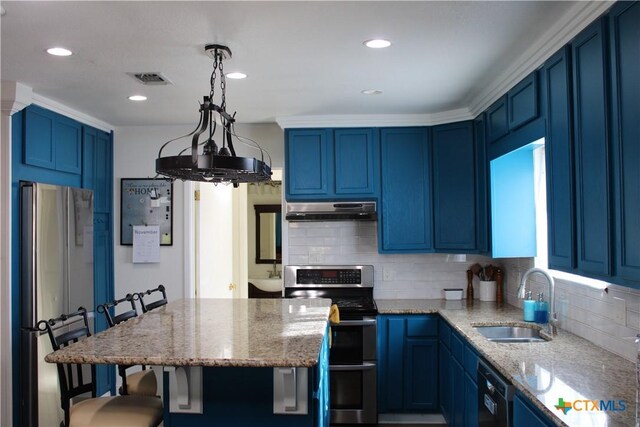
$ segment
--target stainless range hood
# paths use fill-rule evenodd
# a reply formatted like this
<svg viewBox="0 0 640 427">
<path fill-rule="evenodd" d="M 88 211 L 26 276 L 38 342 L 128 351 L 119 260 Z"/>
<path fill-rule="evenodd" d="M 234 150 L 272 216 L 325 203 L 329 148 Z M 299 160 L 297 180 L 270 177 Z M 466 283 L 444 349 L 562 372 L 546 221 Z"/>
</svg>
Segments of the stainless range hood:
<svg viewBox="0 0 640 427">
<path fill-rule="evenodd" d="M 369 202 L 337 202 L 287 203 L 285 220 L 292 221 L 376 221 L 377 217 L 376 202 L 367 201 Z"/>
</svg>

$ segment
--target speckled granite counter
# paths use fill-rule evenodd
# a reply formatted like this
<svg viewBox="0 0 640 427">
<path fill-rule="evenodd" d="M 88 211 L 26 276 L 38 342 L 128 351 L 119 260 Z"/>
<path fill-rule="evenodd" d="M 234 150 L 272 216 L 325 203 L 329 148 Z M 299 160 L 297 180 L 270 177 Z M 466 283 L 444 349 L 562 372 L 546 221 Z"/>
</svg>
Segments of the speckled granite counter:
<svg viewBox="0 0 640 427">
<path fill-rule="evenodd" d="M 582 426 L 636 426 L 636 376 L 634 364 L 583 339 L 560 329 L 557 336 L 548 342 L 534 343 L 495 343 L 487 340 L 472 327 L 476 325 L 499 324 L 524 324 L 521 309 L 506 304 L 499 308 L 495 303 L 474 301 L 472 306 L 467 307 L 464 301 L 422 300 L 376 300 L 380 314 L 405 314 L 438 313 L 475 347 L 475 349 L 538 407 L 559 425 Z M 610 411 L 584 411 L 570 410 L 565 414 L 555 408 L 560 397 L 566 402 L 580 400 L 623 400 L 626 404 L 626 410 Z"/>
<path fill-rule="evenodd" d="M 45 361 L 50 362 L 137 365 L 193 366 L 258 367 L 286 366 L 297 367 L 311 367 L 316 365 L 327 324 L 330 306 L 330 299 L 189 299 L 179 300 L 130 320 L 66 348 L 47 355 Z"/>
</svg>

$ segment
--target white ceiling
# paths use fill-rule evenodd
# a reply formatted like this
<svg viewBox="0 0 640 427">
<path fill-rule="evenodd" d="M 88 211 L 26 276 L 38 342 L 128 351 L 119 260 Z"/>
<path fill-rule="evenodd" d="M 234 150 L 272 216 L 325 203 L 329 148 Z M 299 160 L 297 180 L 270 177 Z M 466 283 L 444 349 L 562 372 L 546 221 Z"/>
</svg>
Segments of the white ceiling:
<svg viewBox="0 0 640 427">
<path fill-rule="evenodd" d="M 189 2 L 114 2 L 2 1 L 7 14 L 1 18 L 1 79 L 24 83 L 36 93 L 115 126 L 197 123 L 199 100 L 208 93 L 212 62 L 204 52 L 205 43 L 226 43 L 233 52 L 233 58 L 224 62 L 225 71 L 243 71 L 250 77 L 240 81 L 227 80 L 227 105 L 241 123 L 272 122 L 279 116 L 358 114 L 430 114 L 467 107 L 486 95 L 489 87 L 556 23 L 567 13 L 575 13 L 575 2 L 528 1 L 412 2 L 387 1 L 327 2 Z M 161 72 L 174 83 L 169 86 L 144 86 L 132 79 L 127 72 Z M 388 39 L 394 44 L 388 49 L 374 50 L 363 47 L 363 40 L 380 37 Z M 75 54 L 66 58 L 51 57 L 43 50 L 58 45 L 69 48 Z M 146 102 L 134 103 L 126 99 L 135 92 L 149 96 Z M 359 93 L 365 89 L 380 89 L 384 94 L 368 96 Z"/>
</svg>

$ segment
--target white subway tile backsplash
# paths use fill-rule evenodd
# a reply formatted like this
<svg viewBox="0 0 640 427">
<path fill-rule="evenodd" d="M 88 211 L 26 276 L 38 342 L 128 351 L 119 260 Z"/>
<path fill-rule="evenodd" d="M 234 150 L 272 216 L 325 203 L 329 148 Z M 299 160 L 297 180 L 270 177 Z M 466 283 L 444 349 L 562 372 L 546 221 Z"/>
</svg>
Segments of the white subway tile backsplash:
<svg viewBox="0 0 640 427">
<path fill-rule="evenodd" d="M 636 334 L 640 333 L 640 290 L 610 284 L 607 292 L 563 279 L 556 279 L 556 310 L 558 314 L 561 328 L 584 338 L 631 361 L 636 361 L 636 351 L 634 342 Z M 522 306 L 521 301 L 517 299 L 516 294 L 520 278 L 528 268 L 533 267 L 533 259 L 502 259 L 507 274 L 506 287 L 507 300 L 511 305 Z M 624 299 L 626 307 L 625 311 L 626 317 L 625 326 L 616 322 L 616 310 L 620 309 L 619 305 L 614 303 L 613 297 Z M 547 285 L 534 275 L 530 283 L 534 290 L 534 294 L 540 291 L 547 293 Z"/>
<path fill-rule="evenodd" d="M 534 266 L 533 258 L 520 258 L 495 260 L 479 255 L 419 254 L 379 254 L 377 247 L 377 222 L 311 222 L 307 223 L 288 223 L 288 259 L 285 264 L 361 264 L 374 266 L 374 297 L 381 299 L 412 299 L 419 298 L 434 299 L 443 298 L 443 288 L 466 288 L 466 270 L 473 264 L 477 262 L 483 265 L 490 263 L 503 265 L 505 272 L 505 294 L 507 303 L 520 307 L 522 303 L 516 295 L 520 280 L 525 271 Z M 611 284 L 608 293 L 560 278 L 556 282 L 556 306 L 561 328 L 584 338 L 629 360 L 635 361 L 635 334 L 640 333 L 640 291 Z M 617 305 L 613 303 L 613 297 L 625 299 L 626 309 L 626 326 L 615 322 Z M 535 274 L 528 283 L 535 296 L 539 292 L 548 292 L 544 279 Z M 475 294 L 478 295 L 478 279 L 474 277 Z"/>
</svg>

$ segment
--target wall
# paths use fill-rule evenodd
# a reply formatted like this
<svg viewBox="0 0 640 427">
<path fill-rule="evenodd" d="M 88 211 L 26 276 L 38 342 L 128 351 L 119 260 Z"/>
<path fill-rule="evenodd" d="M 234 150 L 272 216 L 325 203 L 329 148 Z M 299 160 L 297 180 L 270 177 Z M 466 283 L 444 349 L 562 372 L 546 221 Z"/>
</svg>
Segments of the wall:
<svg viewBox="0 0 640 427">
<path fill-rule="evenodd" d="M 607 292 L 563 279 L 556 279 L 556 309 L 560 323 L 560 328 L 582 337 L 605 349 L 634 362 L 636 358 L 635 338 L 640 332 L 640 290 L 632 289 L 610 284 Z M 534 266 L 533 258 L 500 259 L 505 268 L 505 285 L 507 300 L 511 305 L 522 307 L 522 302 L 516 296 L 521 277 L 528 269 Z M 532 289 L 535 296 L 539 291 L 548 294 L 546 282 L 538 275 L 532 275 L 526 289 Z"/>
<path fill-rule="evenodd" d="M 477 261 L 483 265 L 493 262 L 490 258 L 476 255 L 418 254 L 382 255 L 377 252 L 377 222 L 289 222 L 288 227 L 288 260 L 284 264 L 345 264 L 349 265 L 365 264 L 374 266 L 374 297 L 379 299 L 392 298 L 404 299 L 423 298 L 427 299 L 444 298 L 443 288 L 466 288 L 466 270 Z M 476 298 L 480 293 L 476 290 Z"/>
<path fill-rule="evenodd" d="M 114 229 L 115 233 L 114 252 L 115 271 L 114 275 L 115 289 L 115 297 L 131 292 L 141 291 L 155 287 L 161 283 L 165 285 L 169 299 L 188 297 L 188 284 L 185 284 L 185 220 L 184 192 L 187 185 L 180 181 L 174 182 L 173 218 L 173 246 L 161 246 L 161 262 L 157 264 L 132 264 L 132 247 L 119 245 L 120 221 L 120 178 L 149 177 L 155 176 L 155 162 L 160 146 L 168 140 L 187 133 L 193 129 L 193 125 L 187 126 L 144 126 L 122 127 L 116 129 L 114 137 Z M 239 135 L 255 140 L 272 156 L 272 167 L 282 167 L 284 157 L 283 132 L 276 124 L 238 124 L 235 129 Z M 236 149 L 239 156 L 255 156 L 260 153 L 241 144 L 237 144 Z M 176 154 L 178 150 L 171 145 L 162 155 Z M 185 139 L 183 144 L 176 145 L 188 146 L 191 142 Z"/>
</svg>

